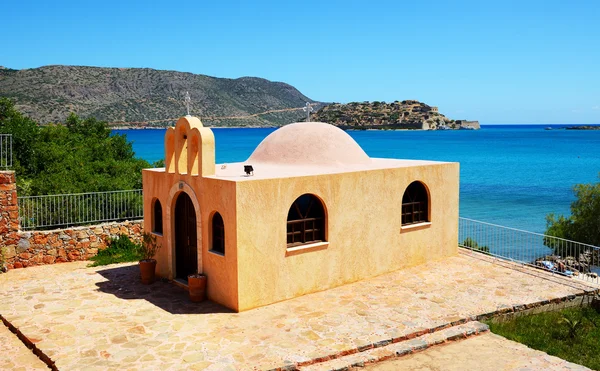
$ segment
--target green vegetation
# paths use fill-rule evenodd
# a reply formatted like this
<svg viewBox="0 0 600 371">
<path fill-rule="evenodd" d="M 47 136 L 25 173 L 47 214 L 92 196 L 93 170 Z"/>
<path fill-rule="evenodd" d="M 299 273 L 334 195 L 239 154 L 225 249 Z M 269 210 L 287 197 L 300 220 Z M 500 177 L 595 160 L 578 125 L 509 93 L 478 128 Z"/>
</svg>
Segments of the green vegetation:
<svg viewBox="0 0 600 371">
<path fill-rule="evenodd" d="M 110 122 L 144 122 L 150 120 L 164 120 L 151 126 L 167 126 L 185 114 L 184 95 L 188 90 L 192 100 L 191 114 L 202 116 L 204 123 L 210 125 L 259 126 L 277 126 L 294 122 L 304 117 L 302 110 L 282 111 L 260 116 L 246 117 L 252 114 L 273 110 L 303 107 L 307 101 L 313 102 L 290 85 L 258 78 L 244 77 L 236 79 L 218 78 L 202 75 L 172 71 L 163 71 L 145 68 L 112 68 L 54 65 L 15 71 L 0 69 L 0 96 L 13 99 L 19 107 L 27 107 L 27 114 L 35 121 L 42 124 L 65 121 L 70 112 L 76 112 L 83 117 L 92 117 Z M 247 116 L 240 119 L 212 120 L 208 117 L 227 117 Z"/>
<path fill-rule="evenodd" d="M 17 188 L 20 196 L 138 189 L 142 187 L 141 170 L 151 166 L 146 160 L 135 158 L 131 143 L 122 135 L 113 135 L 105 123 L 92 118 L 82 120 L 72 113 L 62 125 L 51 125 L 40 127 L 33 121 L 16 110 L 12 101 L 6 98 L 0 98 L 0 133 L 13 134 L 13 167 L 17 174 Z"/>
<path fill-rule="evenodd" d="M 107 248 L 98 251 L 97 255 L 91 258 L 93 262 L 90 266 L 100 266 L 117 263 L 140 261 L 143 257 L 142 252 L 142 245 L 135 243 L 129 239 L 129 237 L 125 235 L 121 235 L 117 238 L 110 240 Z"/>
<path fill-rule="evenodd" d="M 600 246 L 600 205 L 600 182 L 595 184 L 578 184 L 574 186 L 574 191 L 577 199 L 571 204 L 571 215 L 567 217 L 561 215 L 557 217 L 553 214 L 549 214 L 546 218 L 547 225 L 547 229 L 545 234 L 588 244 L 596 246 Z M 556 254 L 563 256 L 565 252 L 560 249 L 565 244 L 556 244 L 550 239 L 544 239 L 545 245 L 553 249 Z"/>
<path fill-rule="evenodd" d="M 549 312 L 538 314 L 518 317 L 506 322 L 500 322 L 493 319 L 487 322 L 492 332 L 536 349 L 572 362 L 586 366 L 592 369 L 600 370 L 600 325 L 600 313 L 589 307 L 572 308 L 558 312 Z"/>
<path fill-rule="evenodd" d="M 143 242 L 140 248 L 140 253 L 143 260 L 152 260 L 162 245 L 157 244 L 156 240 L 156 236 L 150 233 L 145 232 L 143 235 Z"/>
<path fill-rule="evenodd" d="M 485 245 L 479 246 L 478 244 L 475 240 L 469 237 L 468 237 L 463 241 L 462 246 L 468 247 L 475 251 L 487 254 L 490 254 L 490 250 L 488 246 L 483 246 Z"/>
</svg>

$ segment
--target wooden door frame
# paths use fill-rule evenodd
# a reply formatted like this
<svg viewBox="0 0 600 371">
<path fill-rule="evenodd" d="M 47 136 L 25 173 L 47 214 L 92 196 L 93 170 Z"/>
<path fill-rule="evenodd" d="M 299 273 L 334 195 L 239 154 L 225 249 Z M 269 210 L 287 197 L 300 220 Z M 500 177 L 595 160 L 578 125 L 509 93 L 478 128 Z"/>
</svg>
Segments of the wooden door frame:
<svg viewBox="0 0 600 371">
<path fill-rule="evenodd" d="M 194 206 L 196 217 L 196 232 L 197 260 L 198 272 L 203 273 L 203 264 L 202 253 L 204 249 L 202 242 L 202 224 L 201 211 L 197 196 L 192 187 L 183 181 L 179 181 L 173 185 L 169 193 L 166 210 L 166 216 L 168 231 L 164 231 L 163 235 L 166 237 L 164 241 L 167 243 L 168 254 L 168 265 L 170 268 L 169 279 L 175 279 L 176 263 L 175 212 L 176 201 L 180 193 L 185 192 L 190 198 Z"/>
</svg>

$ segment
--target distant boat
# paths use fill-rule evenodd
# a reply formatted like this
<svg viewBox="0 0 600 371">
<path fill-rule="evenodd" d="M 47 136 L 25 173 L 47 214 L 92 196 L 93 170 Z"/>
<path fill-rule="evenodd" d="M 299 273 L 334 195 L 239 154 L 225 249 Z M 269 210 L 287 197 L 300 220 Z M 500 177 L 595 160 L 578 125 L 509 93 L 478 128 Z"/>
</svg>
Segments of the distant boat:
<svg viewBox="0 0 600 371">
<path fill-rule="evenodd" d="M 551 127 L 546 127 L 545 130 L 553 130 L 553 128 Z"/>
</svg>

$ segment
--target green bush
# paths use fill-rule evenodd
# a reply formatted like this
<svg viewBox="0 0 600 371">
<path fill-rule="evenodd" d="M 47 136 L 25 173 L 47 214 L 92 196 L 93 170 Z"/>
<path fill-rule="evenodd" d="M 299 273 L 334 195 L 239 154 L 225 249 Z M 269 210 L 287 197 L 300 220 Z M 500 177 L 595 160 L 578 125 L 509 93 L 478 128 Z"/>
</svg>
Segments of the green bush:
<svg viewBox="0 0 600 371">
<path fill-rule="evenodd" d="M 134 242 L 126 235 L 121 235 L 116 238 L 110 240 L 107 248 L 98 251 L 97 255 L 91 258 L 93 262 L 90 266 L 99 266 L 117 263 L 128 262 L 133 262 L 141 260 L 143 258 L 142 253 L 142 245 Z"/>
<path fill-rule="evenodd" d="M 13 146 L 13 168 L 17 173 L 17 188 L 20 196 L 27 196 L 68 193 L 95 192 L 134 189 L 141 189 L 142 181 L 141 170 L 151 166 L 147 161 L 135 157 L 132 145 L 124 135 L 112 135 L 107 123 L 92 118 L 82 119 L 72 113 L 62 125 L 47 125 L 40 127 L 32 120 L 19 112 L 12 101 L 6 98 L 0 98 L 0 133 L 12 134 Z"/>
<path fill-rule="evenodd" d="M 468 236 L 463 242 L 462 245 L 463 246 L 470 248 L 475 251 L 480 252 L 487 254 L 490 254 L 490 250 L 488 246 L 479 246 L 477 242 Z"/>
</svg>

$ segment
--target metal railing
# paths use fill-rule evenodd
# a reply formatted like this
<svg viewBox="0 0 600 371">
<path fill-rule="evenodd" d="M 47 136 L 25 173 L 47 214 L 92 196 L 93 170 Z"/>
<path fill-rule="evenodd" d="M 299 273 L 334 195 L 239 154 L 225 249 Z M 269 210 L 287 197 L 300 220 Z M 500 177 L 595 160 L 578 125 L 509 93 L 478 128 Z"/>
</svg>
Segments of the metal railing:
<svg viewBox="0 0 600 371">
<path fill-rule="evenodd" d="M 7 168 L 12 167 L 12 159 L 13 155 L 12 150 L 12 134 L 0 134 L 0 168 Z"/>
<path fill-rule="evenodd" d="M 537 233 L 511 228 L 461 217 L 459 221 L 459 246 L 500 258 L 532 266 L 559 274 L 589 281 L 600 283 L 598 276 L 600 272 L 600 247 Z"/>
<path fill-rule="evenodd" d="M 143 218 L 143 198 L 142 189 L 134 190 L 51 195 L 18 197 L 21 230 L 39 229 L 50 229 L 93 224 L 101 222 L 129 220 Z"/>
</svg>

